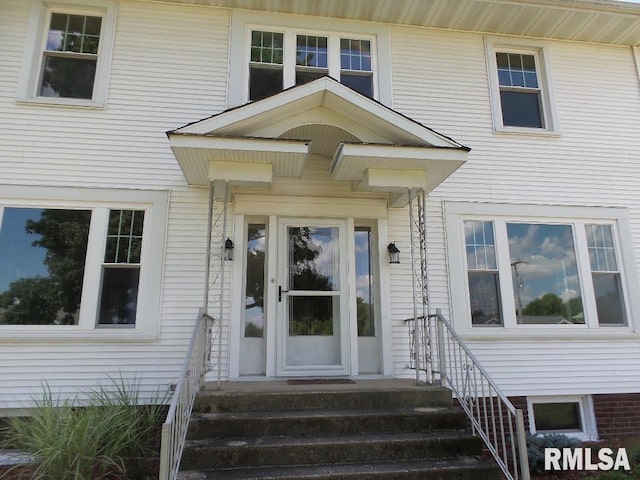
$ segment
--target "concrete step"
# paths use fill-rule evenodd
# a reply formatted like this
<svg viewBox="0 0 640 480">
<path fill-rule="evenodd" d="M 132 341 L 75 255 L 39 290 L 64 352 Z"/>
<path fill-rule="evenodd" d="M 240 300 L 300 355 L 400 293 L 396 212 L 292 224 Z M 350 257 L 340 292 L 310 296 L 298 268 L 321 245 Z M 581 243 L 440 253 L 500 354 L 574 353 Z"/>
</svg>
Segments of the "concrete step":
<svg viewBox="0 0 640 480">
<path fill-rule="evenodd" d="M 185 446 L 181 465 L 184 470 L 200 469 L 231 468 L 242 466 L 275 466 L 331 464 L 403 460 L 431 459 L 452 457 L 480 455 L 482 451 L 481 441 L 465 432 L 453 431 L 429 431 L 421 433 L 390 433 L 359 435 L 332 435 L 313 437 L 282 437 L 278 436 L 235 439 L 228 438 L 222 439 L 189 440 Z"/>
<path fill-rule="evenodd" d="M 421 387 L 366 391 L 345 389 L 313 389 L 296 391 L 260 392 L 223 392 L 212 390 L 205 390 L 199 393 L 195 400 L 194 407 L 194 413 L 206 413 L 260 411 L 281 411 L 371 409 L 438 406 L 451 406 L 452 398 L 450 390 L 438 387 L 425 386 Z"/>
<path fill-rule="evenodd" d="M 457 407 L 426 407 L 356 410 L 311 410 L 275 412 L 245 412 L 193 414 L 189 430 L 189 439 L 193 440 L 210 438 L 237 437 L 260 437 L 264 436 L 297 435 L 301 436 L 358 433 L 418 432 L 427 430 L 446 429 L 468 429 L 468 421 L 464 413 Z"/>
<path fill-rule="evenodd" d="M 438 460 L 400 461 L 321 465 L 276 467 L 261 467 L 234 469 L 197 470 L 181 471 L 178 476 L 178 480 L 325 480 L 498 480 L 502 478 L 501 473 L 494 463 L 471 457 L 461 457 L 456 459 Z"/>
</svg>

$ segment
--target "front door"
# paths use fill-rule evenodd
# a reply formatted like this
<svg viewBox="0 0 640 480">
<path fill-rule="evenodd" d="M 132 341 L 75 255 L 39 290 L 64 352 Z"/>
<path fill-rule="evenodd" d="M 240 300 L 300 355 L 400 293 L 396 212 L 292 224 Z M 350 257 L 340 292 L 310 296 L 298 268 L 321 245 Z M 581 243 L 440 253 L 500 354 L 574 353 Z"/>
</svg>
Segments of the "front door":
<svg viewBox="0 0 640 480">
<path fill-rule="evenodd" d="M 349 375 L 349 350 L 347 261 L 346 222 L 338 220 L 302 219 L 283 219 L 279 221 L 279 239 L 277 305 L 278 343 L 277 374 L 284 376 Z"/>
</svg>

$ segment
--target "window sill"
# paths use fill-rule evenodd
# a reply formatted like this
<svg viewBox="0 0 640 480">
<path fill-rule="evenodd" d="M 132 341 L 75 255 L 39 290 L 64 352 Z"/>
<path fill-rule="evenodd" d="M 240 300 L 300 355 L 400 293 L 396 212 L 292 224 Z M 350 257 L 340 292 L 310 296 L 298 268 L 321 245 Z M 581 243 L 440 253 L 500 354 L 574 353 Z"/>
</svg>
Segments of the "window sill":
<svg viewBox="0 0 640 480">
<path fill-rule="evenodd" d="M 536 326 L 532 328 L 523 327 L 516 329 L 505 329 L 501 327 L 484 327 L 472 330 L 468 329 L 457 332 L 464 341 L 508 341 L 519 340 L 526 341 L 537 340 L 566 342 L 571 341 L 600 341 L 625 340 L 637 342 L 640 335 L 628 327 L 603 327 L 591 329 L 580 326 L 554 326 L 548 325 L 546 326 Z"/>
<path fill-rule="evenodd" d="M 0 344 L 7 343 L 73 343 L 80 342 L 103 343 L 125 343 L 154 342 L 158 340 L 157 335 L 137 329 L 129 327 L 116 330 L 112 328 L 105 329 L 99 328 L 92 330 L 81 330 L 76 326 L 53 326 L 49 328 L 38 326 L 33 326 L 38 329 L 33 329 L 21 328 L 16 328 L 0 328 Z"/>
<path fill-rule="evenodd" d="M 103 110 L 107 106 L 102 102 L 98 102 L 91 100 L 71 99 L 52 97 L 53 98 L 45 97 L 34 97 L 30 98 L 20 98 L 16 99 L 16 104 L 55 107 L 79 108 L 88 109 Z"/>
<path fill-rule="evenodd" d="M 561 137 L 561 133 L 556 130 L 551 130 L 538 128 L 518 127 L 514 127 L 494 126 L 494 134 L 505 135 L 522 135 L 527 136 L 550 137 L 554 137 L 558 138 Z"/>
<path fill-rule="evenodd" d="M 561 435 L 584 442 L 590 442 L 597 441 L 597 437 L 595 435 L 591 435 L 586 432 L 582 431 L 579 432 L 575 431 L 538 431 L 536 432 L 532 432 L 532 435 L 539 437 L 542 437 L 556 435 Z"/>
</svg>

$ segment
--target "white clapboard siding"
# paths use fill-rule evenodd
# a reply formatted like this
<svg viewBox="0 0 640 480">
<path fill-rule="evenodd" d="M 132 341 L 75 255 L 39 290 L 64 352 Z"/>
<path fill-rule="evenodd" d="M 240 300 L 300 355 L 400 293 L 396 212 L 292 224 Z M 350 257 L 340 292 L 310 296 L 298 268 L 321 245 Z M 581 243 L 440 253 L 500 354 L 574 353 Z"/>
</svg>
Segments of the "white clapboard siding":
<svg viewBox="0 0 640 480">
<path fill-rule="evenodd" d="M 92 385 L 108 383 L 108 375 L 139 380 L 147 396 L 175 382 L 196 315 L 203 302 L 208 190 L 200 187 L 188 187 L 168 146 L 165 132 L 224 110 L 227 96 L 230 10 L 190 5 L 123 0 L 119 3 L 106 109 L 65 108 L 15 102 L 32 2 L 0 1 L 0 43 L 3 47 L 0 74 L 0 183 L 17 185 L 88 186 L 98 188 L 161 189 L 170 191 L 167 230 L 163 266 L 159 341 L 150 342 L 78 342 L 0 343 L 0 409 L 27 407 L 42 391 L 42 381 L 67 398 Z M 447 200 L 510 203 L 623 206 L 629 208 L 636 262 L 640 264 L 640 162 L 640 86 L 630 49 L 565 42 L 547 42 L 561 133 L 558 137 L 493 134 L 484 40 L 479 34 L 391 26 L 393 107 L 402 113 L 472 148 L 467 164 L 433 192 L 428 199 L 429 282 L 432 307 L 441 307 L 449 316 L 450 299 L 443 206 Z M 521 339 L 471 342 L 473 349 L 509 395 L 640 391 L 640 356 L 636 337 L 624 339 L 554 342 Z M 412 315 L 408 217 L 407 209 L 390 209 L 388 219 L 388 238 L 402 250 L 402 264 L 389 266 L 391 320 L 394 375 L 413 376 L 406 367 L 409 356 L 408 328 L 402 321 Z M 380 195 L 353 193 L 350 182 L 333 182 L 327 172 L 328 161 L 310 157 L 301 179 L 275 178 L 271 190 L 239 189 L 242 194 L 375 198 Z M 212 354 L 214 369 L 207 378 L 215 381 L 219 362 L 223 380 L 228 377 L 230 321 L 230 295 L 231 267 L 224 272 L 228 283 L 221 300 L 215 283 L 210 294 L 210 313 L 217 319 L 222 301 L 222 353 L 215 339 Z M 231 205 L 227 236 L 234 237 Z M 222 241 L 219 223 L 213 237 Z"/>
<path fill-rule="evenodd" d="M 640 177 L 640 86 L 630 48 L 560 42 L 547 42 L 561 133 L 557 137 L 493 134 L 488 81 L 483 39 L 481 35 L 412 28 L 394 27 L 392 32 L 394 87 L 394 108 L 472 148 L 467 164 L 435 190 L 429 198 L 429 241 L 431 298 L 433 308 L 440 307 L 449 315 L 449 299 L 444 236 L 443 201 L 465 201 L 590 206 L 594 205 L 626 207 L 630 215 L 636 265 L 640 259 L 640 199 L 637 188 Z M 513 395 L 623 392 L 640 391 L 640 337 L 579 341 L 527 340 L 524 335 L 516 339 L 469 342 L 474 351 L 507 394 Z M 397 369 L 402 367 L 402 360 L 395 360 Z M 402 222 L 389 222 L 400 229 Z M 397 359 L 407 354 L 395 351 Z M 393 345 L 404 344 L 398 337 Z M 398 294 L 403 287 L 393 287 Z"/>
<path fill-rule="evenodd" d="M 158 342 L 78 342 L 0 343 L 0 409 L 28 407 L 41 395 L 43 382 L 47 382 L 53 392 L 69 398 L 101 382 L 108 385 L 108 376 L 139 380 L 145 395 L 153 396 L 158 389 L 165 391 L 176 380 L 203 295 L 204 260 L 208 189 L 188 187 L 169 148 L 165 132 L 223 110 L 226 103 L 229 11 L 220 9 L 120 1 L 109 83 L 107 108 L 101 109 L 69 108 L 16 103 L 16 91 L 22 63 L 31 3 L 0 0 L 0 40 L 3 44 L 2 65 L 0 72 L 0 182 L 4 184 L 74 186 L 162 189 L 171 189 L 165 250 L 165 257 L 153 259 L 164 264 L 160 337 Z"/>
</svg>

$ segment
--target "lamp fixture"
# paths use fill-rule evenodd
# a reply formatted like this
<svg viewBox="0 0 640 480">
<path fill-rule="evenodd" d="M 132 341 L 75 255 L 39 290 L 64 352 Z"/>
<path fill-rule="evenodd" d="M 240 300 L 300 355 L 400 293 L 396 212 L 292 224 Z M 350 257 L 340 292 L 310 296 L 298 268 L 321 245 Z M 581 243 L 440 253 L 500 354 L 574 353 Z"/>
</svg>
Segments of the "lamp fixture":
<svg viewBox="0 0 640 480">
<path fill-rule="evenodd" d="M 233 241 L 229 238 L 227 238 L 224 243 L 224 260 L 227 261 L 232 261 L 233 259 L 233 252 L 234 246 Z"/>
<path fill-rule="evenodd" d="M 400 262 L 400 251 L 396 245 L 393 242 L 388 245 L 387 249 L 389 254 L 389 263 L 392 264 L 399 264 Z"/>
</svg>

